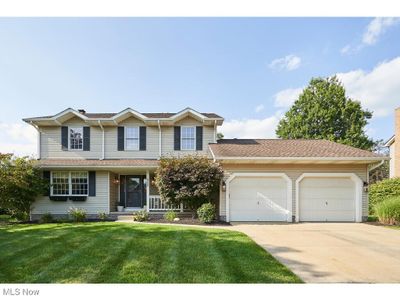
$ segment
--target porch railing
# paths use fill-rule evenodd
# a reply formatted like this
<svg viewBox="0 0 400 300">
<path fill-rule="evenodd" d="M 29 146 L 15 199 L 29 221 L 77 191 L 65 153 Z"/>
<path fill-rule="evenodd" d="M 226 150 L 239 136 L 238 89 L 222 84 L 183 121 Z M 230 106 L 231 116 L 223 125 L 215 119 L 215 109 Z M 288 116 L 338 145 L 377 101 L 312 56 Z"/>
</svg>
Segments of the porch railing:
<svg viewBox="0 0 400 300">
<path fill-rule="evenodd" d="M 185 209 L 186 209 L 182 204 L 177 206 L 178 205 L 175 205 L 167 204 L 165 200 L 162 200 L 160 196 L 158 195 L 150 195 L 149 198 L 149 211 L 163 211 L 172 210 L 181 211 L 181 212 Z"/>
</svg>

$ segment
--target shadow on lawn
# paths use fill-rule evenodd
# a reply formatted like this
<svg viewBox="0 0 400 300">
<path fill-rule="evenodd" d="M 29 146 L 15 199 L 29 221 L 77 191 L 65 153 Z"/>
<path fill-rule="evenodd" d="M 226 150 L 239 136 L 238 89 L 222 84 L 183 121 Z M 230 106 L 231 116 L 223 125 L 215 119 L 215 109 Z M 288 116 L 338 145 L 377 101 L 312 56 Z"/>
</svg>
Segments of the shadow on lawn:
<svg viewBox="0 0 400 300">
<path fill-rule="evenodd" d="M 277 283 L 300 282 L 288 269 L 276 261 L 273 257 L 244 234 L 233 231 L 175 226 L 161 226 L 144 224 L 90 223 L 68 224 L 49 224 L 0 229 L 0 247 L 5 251 L 0 254 L 1 271 L 0 269 L 0 282 L 47 282 L 134 283 L 253 283 Z"/>
</svg>

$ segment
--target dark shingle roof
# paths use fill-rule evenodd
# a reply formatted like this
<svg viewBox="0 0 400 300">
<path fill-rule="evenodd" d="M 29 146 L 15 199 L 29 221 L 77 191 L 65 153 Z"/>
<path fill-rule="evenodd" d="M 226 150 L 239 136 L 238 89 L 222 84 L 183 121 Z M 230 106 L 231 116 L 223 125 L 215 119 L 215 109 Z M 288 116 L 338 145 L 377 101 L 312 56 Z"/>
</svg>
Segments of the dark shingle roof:
<svg viewBox="0 0 400 300">
<path fill-rule="evenodd" d="M 215 157 L 286 157 L 329 157 L 336 158 L 341 157 L 345 158 L 362 157 L 374 158 L 385 157 L 378 154 L 368 151 L 326 140 L 305 140 L 293 139 L 289 140 L 279 139 L 223 139 L 218 141 L 218 143 L 210 144 L 210 147 Z"/>
</svg>

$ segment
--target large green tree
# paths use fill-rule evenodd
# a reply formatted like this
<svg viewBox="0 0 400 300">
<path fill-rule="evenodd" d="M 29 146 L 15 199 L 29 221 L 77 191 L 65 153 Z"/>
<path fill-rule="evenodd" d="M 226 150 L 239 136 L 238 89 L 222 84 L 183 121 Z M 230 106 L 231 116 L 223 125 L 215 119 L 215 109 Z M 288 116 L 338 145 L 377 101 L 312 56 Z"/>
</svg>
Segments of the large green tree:
<svg viewBox="0 0 400 300">
<path fill-rule="evenodd" d="M 365 127 L 372 116 L 372 112 L 363 109 L 359 101 L 356 101 L 346 96 L 346 92 L 344 87 L 336 76 L 325 78 L 313 78 L 279 123 L 276 132 L 277 136 L 281 138 L 292 139 L 325 139 L 352 146 L 363 149 L 371 150 L 375 143 L 365 134 Z"/>
<path fill-rule="evenodd" d="M 48 188 L 48 182 L 42 179 L 40 172 L 34 165 L 34 160 L 27 157 L 16 158 L 11 154 L 0 154 L 0 208 L 5 210 L 13 216 L 21 220 L 26 220 L 29 216 L 30 209 L 37 196 L 44 193 Z"/>
</svg>

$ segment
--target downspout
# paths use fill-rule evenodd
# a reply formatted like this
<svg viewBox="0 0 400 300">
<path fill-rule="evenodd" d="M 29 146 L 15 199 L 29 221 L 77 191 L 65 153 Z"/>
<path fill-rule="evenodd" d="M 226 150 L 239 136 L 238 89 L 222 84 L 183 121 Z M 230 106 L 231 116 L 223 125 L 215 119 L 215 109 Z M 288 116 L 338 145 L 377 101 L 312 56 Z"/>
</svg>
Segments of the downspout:
<svg viewBox="0 0 400 300">
<path fill-rule="evenodd" d="M 161 158 L 162 154 L 162 135 L 161 131 L 160 120 L 158 120 L 159 137 L 159 158 Z"/>
<path fill-rule="evenodd" d="M 102 155 L 101 160 L 104 160 L 105 158 L 105 133 L 103 125 L 102 125 L 100 120 L 98 120 L 98 123 L 102 131 Z"/>
<path fill-rule="evenodd" d="M 373 167 L 368 167 L 368 173 L 377 168 L 384 164 L 385 160 L 383 160 L 377 164 L 372 166 Z"/>
</svg>

